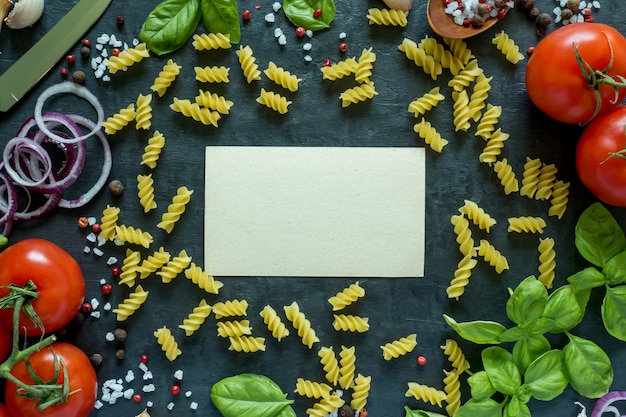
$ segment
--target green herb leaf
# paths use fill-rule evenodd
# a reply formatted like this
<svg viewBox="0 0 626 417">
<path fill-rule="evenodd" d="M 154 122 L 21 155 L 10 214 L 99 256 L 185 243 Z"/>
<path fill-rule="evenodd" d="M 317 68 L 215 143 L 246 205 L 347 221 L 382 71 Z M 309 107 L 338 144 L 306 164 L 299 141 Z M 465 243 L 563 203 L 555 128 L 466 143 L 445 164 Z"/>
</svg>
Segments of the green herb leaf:
<svg viewBox="0 0 626 417">
<path fill-rule="evenodd" d="M 514 395 L 515 398 L 520 402 L 524 404 L 528 403 L 531 397 L 531 388 L 530 386 L 526 384 L 522 384 L 516 391 Z"/>
<path fill-rule="evenodd" d="M 471 398 L 456 411 L 454 415 L 456 417 L 502 417 L 502 405 L 494 400 L 490 399 L 478 400 Z"/>
<path fill-rule="evenodd" d="M 573 388 L 581 395 L 590 398 L 599 398 L 608 392 L 613 380 L 613 369 L 608 355 L 597 345 L 592 341 L 572 335 L 568 333 L 569 342 L 564 348 L 562 354 L 565 374 Z"/>
<path fill-rule="evenodd" d="M 504 407 L 504 417 L 530 417 L 531 415 L 530 411 L 527 405 L 519 400 L 517 397 L 512 397 L 510 402 Z"/>
<path fill-rule="evenodd" d="M 598 202 L 593 204 L 583 212 L 577 222 L 575 229 L 575 244 L 582 256 L 594 265 L 604 267 L 609 260 L 616 255 L 626 249 L 626 238 L 623 231 L 613 216 L 601 203 Z"/>
<path fill-rule="evenodd" d="M 562 354 L 560 350 L 550 350 L 539 357 L 531 363 L 524 374 L 525 382 L 531 389 L 531 395 L 538 400 L 549 401 L 555 398 L 561 394 L 567 386 L 568 381 L 563 370 Z"/>
<path fill-rule="evenodd" d="M 544 310 L 548 298 L 548 294 L 544 285 L 533 276 L 530 276 L 523 280 L 512 293 L 506 304 L 506 313 L 510 320 L 522 326 L 526 325 L 540 317 Z"/>
<path fill-rule="evenodd" d="M 404 407 L 405 413 L 405 417 L 445 417 L 444 415 L 437 413 L 427 411 L 419 410 L 412 410 L 407 406 Z"/>
<path fill-rule="evenodd" d="M 243 416 L 250 417 L 297 417 L 290 404 L 294 401 L 286 399 L 286 395 L 277 384 L 267 377 L 256 374 L 242 374 L 225 378 L 217 382 L 211 389 L 211 400 L 224 417 L 239 417 Z"/>
<path fill-rule="evenodd" d="M 519 325 L 508 329 L 499 336 L 500 343 L 511 342 L 516 341 L 528 333 L 526 329 Z"/>
<path fill-rule="evenodd" d="M 604 267 L 602 272 L 606 279 L 606 283 L 609 285 L 616 285 L 621 284 L 626 282 L 626 250 L 616 255 L 609 260 Z"/>
<path fill-rule="evenodd" d="M 605 297 L 601 309 L 601 313 L 605 328 L 611 335 L 620 340 L 626 341 L 626 286 L 620 286 L 607 288 Z"/>
<path fill-rule="evenodd" d="M 522 373 L 526 372 L 529 365 L 539 357 L 551 349 L 550 343 L 543 334 L 527 334 L 516 342 L 512 350 L 513 360 Z"/>
<path fill-rule="evenodd" d="M 555 332 L 562 332 L 572 329 L 582 321 L 590 295 L 591 290 L 587 289 L 577 290 L 573 285 L 565 285 L 560 287 L 551 294 L 546 305 L 543 317 L 552 320 L 555 327 L 550 331 Z"/>
<path fill-rule="evenodd" d="M 158 55 L 163 55 L 174 51 L 183 46 L 196 30 L 200 19 L 200 0 L 162 0 L 148 15 L 140 31 L 139 36 L 142 41 L 145 42 L 149 50 Z"/>
<path fill-rule="evenodd" d="M 443 316 L 446 322 L 464 339 L 478 344 L 499 344 L 500 342 L 499 336 L 506 331 L 506 328 L 502 325 L 496 322 L 488 321 L 478 321 L 458 323 L 452 318 L 444 314 Z"/>
<path fill-rule="evenodd" d="M 569 277 L 568 280 L 569 283 L 578 289 L 590 289 L 600 287 L 605 284 L 605 278 L 604 274 L 594 267 L 588 267 Z"/>
<path fill-rule="evenodd" d="M 507 395 L 513 395 L 521 384 L 521 375 L 513 360 L 512 354 L 500 347 L 496 346 L 484 349 L 481 354 L 484 368 L 494 389 L 497 391 Z"/>
<path fill-rule="evenodd" d="M 218 33 L 230 35 L 230 43 L 239 43 L 241 36 L 241 31 L 239 19 L 239 13 L 236 0 L 201 0 L 201 12 L 203 24 L 210 33 Z"/>
<path fill-rule="evenodd" d="M 333 0 L 283 0 L 283 10 L 287 18 L 296 26 L 301 26 L 308 30 L 314 31 L 329 28 L 336 14 L 336 8 Z M 315 17 L 315 10 L 321 10 L 319 17 Z"/>
<path fill-rule="evenodd" d="M 493 387 L 486 372 L 484 371 L 480 371 L 475 373 L 471 376 L 467 380 L 470 387 L 471 393 L 472 398 L 479 400 L 483 400 L 491 397 L 496 391 Z"/>
</svg>

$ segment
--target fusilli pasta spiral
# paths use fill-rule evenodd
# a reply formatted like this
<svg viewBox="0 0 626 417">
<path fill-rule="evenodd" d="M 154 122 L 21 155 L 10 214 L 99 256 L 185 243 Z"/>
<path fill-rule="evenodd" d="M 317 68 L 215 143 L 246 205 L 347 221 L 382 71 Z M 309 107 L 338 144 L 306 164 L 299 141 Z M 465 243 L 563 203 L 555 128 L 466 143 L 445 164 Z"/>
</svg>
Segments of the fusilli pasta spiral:
<svg viewBox="0 0 626 417">
<path fill-rule="evenodd" d="M 240 49 L 236 53 L 244 76 L 249 84 L 250 83 L 255 80 L 261 80 L 261 73 L 258 68 L 258 64 L 256 64 L 256 58 L 254 57 L 252 48 L 248 45 L 244 46 L 240 44 Z"/>
<path fill-rule="evenodd" d="M 122 264 L 118 283 L 128 285 L 126 286 L 132 287 L 135 285 L 135 281 L 138 274 L 139 266 L 141 259 L 141 253 L 138 251 L 134 251 L 130 249 L 126 249 L 125 257 Z"/>
<path fill-rule="evenodd" d="M 489 140 L 493 135 L 496 126 L 502 113 L 502 107 L 493 105 L 488 103 L 485 111 L 482 115 L 480 119 L 476 128 L 475 136 L 481 137 L 485 140 Z"/>
<path fill-rule="evenodd" d="M 545 200 L 550 198 L 552 194 L 554 183 L 556 179 L 556 175 L 558 170 L 554 164 L 543 164 L 538 179 L 537 186 L 537 190 L 535 194 L 535 199 L 540 200 Z"/>
<path fill-rule="evenodd" d="M 156 201 L 154 199 L 154 180 L 151 173 L 143 176 L 142 174 L 137 175 L 137 183 L 138 195 L 139 201 L 145 213 L 147 213 L 151 210 L 157 207 Z"/>
<path fill-rule="evenodd" d="M 430 148 L 436 152 L 441 153 L 444 147 L 449 143 L 447 139 L 443 138 L 441 135 L 431 123 L 423 118 L 420 121 L 414 125 L 414 132 L 418 134 Z"/>
<path fill-rule="evenodd" d="M 256 100 L 259 104 L 264 105 L 269 108 L 281 114 L 286 114 L 288 111 L 288 106 L 293 102 L 288 100 L 285 96 L 279 94 L 272 91 L 268 91 L 262 88 L 259 96 Z"/>
<path fill-rule="evenodd" d="M 462 90 L 458 92 L 453 91 L 452 95 L 453 103 L 453 124 L 455 127 L 455 131 L 466 131 L 471 127 L 470 120 L 471 116 L 470 112 L 469 103 L 469 98 L 467 90 Z"/>
<path fill-rule="evenodd" d="M 264 322 L 274 338 L 280 341 L 289 335 L 289 331 L 278 315 L 275 309 L 270 306 L 271 305 L 266 305 L 263 309 L 259 314 L 263 319 Z"/>
<path fill-rule="evenodd" d="M 223 96 L 219 95 L 216 93 L 211 93 L 207 91 L 200 90 L 198 95 L 195 99 L 196 103 L 201 106 L 206 107 L 212 110 L 216 111 L 221 114 L 229 114 L 230 110 L 234 103 Z"/>
<path fill-rule="evenodd" d="M 335 314 L 334 317 L 333 326 L 335 330 L 340 331 L 338 330 L 346 331 L 363 333 L 369 330 L 369 320 L 367 317 L 363 317 L 352 315 L 338 314 L 340 315 Z"/>
<path fill-rule="evenodd" d="M 396 9 L 390 9 L 370 8 L 368 11 L 367 18 L 370 25 L 375 25 L 394 26 L 405 27 L 408 22 L 407 18 L 408 14 L 409 13 L 402 10 Z"/>
<path fill-rule="evenodd" d="M 371 376 L 366 377 L 359 373 L 354 380 L 354 384 L 350 407 L 358 413 L 359 413 L 365 408 L 371 387 Z"/>
<path fill-rule="evenodd" d="M 333 385 L 336 385 L 339 379 L 339 363 L 332 346 L 330 347 L 323 347 L 318 351 L 318 355 L 320 358 L 320 363 L 322 364 L 325 375 L 327 381 Z"/>
<path fill-rule="evenodd" d="M 448 45 L 454 56 L 456 56 L 466 66 L 474 56 L 467 44 L 463 39 L 459 39 L 443 38 L 444 42 Z"/>
<path fill-rule="evenodd" d="M 164 135 L 157 130 L 148 140 L 143 152 L 142 157 L 141 164 L 147 166 L 152 169 L 156 168 L 158 160 L 163 149 L 165 145 L 165 139 Z"/>
<path fill-rule="evenodd" d="M 454 232 L 456 236 L 456 241 L 458 244 L 460 252 L 465 256 L 474 256 L 476 252 L 474 245 L 474 240 L 471 231 L 469 227 L 469 220 L 465 216 L 461 215 L 452 215 L 451 218 L 451 222 L 454 226 Z"/>
<path fill-rule="evenodd" d="M 372 74 L 373 65 L 376 60 L 376 54 L 372 50 L 373 48 L 363 49 L 363 50 L 357 62 L 358 62 L 357 66 L 355 70 L 355 80 L 359 83 L 366 83 L 370 82 L 370 78 Z"/>
<path fill-rule="evenodd" d="M 340 99 L 342 103 L 342 107 L 347 107 L 352 104 L 354 104 L 372 99 L 376 95 L 378 95 L 373 82 L 368 82 L 345 90 L 339 95 L 339 99 Z"/>
<path fill-rule="evenodd" d="M 340 374 L 338 383 L 342 388 L 347 389 L 351 388 L 353 386 L 354 382 L 356 367 L 356 350 L 354 346 L 348 347 L 342 346 L 339 355 L 339 374 Z"/>
<path fill-rule="evenodd" d="M 137 130 L 142 129 L 147 130 L 151 128 L 152 122 L 152 108 L 151 103 L 152 99 L 152 95 L 150 94 L 147 95 L 139 94 L 136 103 L 136 112 L 135 121 Z"/>
<path fill-rule="evenodd" d="M 171 59 L 169 59 L 153 82 L 153 83 L 150 89 L 161 97 L 165 94 L 167 90 L 173 83 L 180 73 L 182 66 L 176 63 Z"/>
<path fill-rule="evenodd" d="M 117 321 L 124 321 L 136 312 L 146 300 L 149 294 L 149 291 L 145 291 L 141 285 L 138 285 L 132 293 L 117 306 L 116 308 L 111 311 L 117 315 Z"/>
<path fill-rule="evenodd" d="M 398 49 L 405 53 L 406 57 L 414 62 L 417 66 L 422 68 L 426 74 L 430 75 L 433 80 L 436 80 L 442 72 L 442 67 L 441 63 L 437 62 L 432 55 L 427 54 L 424 49 L 419 47 L 415 42 L 405 37 Z"/>
<path fill-rule="evenodd" d="M 267 69 L 264 70 L 264 74 L 272 81 L 278 85 L 292 92 L 296 92 L 299 87 L 299 82 L 302 81 L 300 78 L 281 67 L 278 67 L 273 61 L 269 61 Z"/>
<path fill-rule="evenodd" d="M 446 355 L 454 370 L 461 374 L 470 368 L 470 365 L 465 356 L 462 350 L 454 339 L 446 339 L 444 345 L 440 346 L 443 351 L 444 355 Z"/>
<path fill-rule="evenodd" d="M 519 191 L 519 183 L 513 171 L 512 167 L 508 162 L 507 158 L 503 158 L 502 160 L 498 160 L 493 166 L 493 168 L 504 189 L 505 194 L 509 195 L 513 192 Z"/>
<path fill-rule="evenodd" d="M 492 40 L 492 44 L 496 45 L 497 49 L 501 51 L 509 62 L 516 64 L 520 61 L 524 59 L 524 55 L 520 53 L 519 48 L 515 43 L 509 36 L 508 34 L 503 31 L 497 33 Z"/>
<path fill-rule="evenodd" d="M 229 83 L 229 68 L 224 66 L 213 66 L 211 67 L 207 66 L 205 67 L 194 67 L 195 77 L 197 81 L 204 83 Z"/>
<path fill-rule="evenodd" d="M 170 253 L 166 251 L 162 246 L 159 249 L 142 261 L 138 271 L 139 273 L 140 279 L 145 279 L 151 274 L 155 272 L 169 261 L 171 257 Z"/>
<path fill-rule="evenodd" d="M 217 332 L 218 336 L 225 338 L 241 336 L 246 335 L 252 335 L 252 329 L 249 320 L 227 320 L 223 321 L 217 321 Z"/>
<path fill-rule="evenodd" d="M 193 34 L 193 40 L 192 45 L 194 49 L 199 51 L 203 50 L 224 49 L 229 49 L 232 45 L 230 41 L 230 34 L 216 33 L 204 33 L 202 34 Z"/>
<path fill-rule="evenodd" d="M 114 74 L 120 71 L 124 70 L 150 56 L 149 51 L 145 43 L 140 43 L 134 47 L 121 52 L 116 56 L 111 56 L 107 61 L 107 68 L 110 73 Z"/>
<path fill-rule="evenodd" d="M 213 311 L 216 319 L 220 319 L 225 317 L 242 316 L 247 316 L 248 302 L 245 300 L 236 300 L 228 300 L 224 302 L 218 302 L 213 305 Z"/>
<path fill-rule="evenodd" d="M 418 43 L 418 47 L 423 48 L 427 54 L 434 56 L 435 61 L 441 64 L 443 68 L 450 69 L 452 75 L 457 75 L 465 67 L 458 57 L 454 56 L 452 52 L 444 48 L 445 47 L 434 38 L 426 36 Z"/>
<path fill-rule="evenodd" d="M 162 214 L 161 221 L 157 225 L 157 227 L 164 230 L 168 233 L 171 233 L 175 225 L 180 219 L 190 201 L 193 191 L 184 186 L 182 186 L 177 189 L 176 195 L 172 198 L 172 202 L 169 204 L 166 212 Z"/>
<path fill-rule="evenodd" d="M 266 347 L 265 343 L 265 339 L 261 337 L 256 337 L 245 335 L 241 336 L 229 337 L 230 343 L 229 350 L 233 350 L 237 352 L 244 352 L 248 353 L 250 352 L 265 351 Z"/>
<path fill-rule="evenodd" d="M 335 295 L 329 298 L 328 301 L 331 305 L 333 307 L 333 311 L 341 310 L 348 306 L 357 301 L 361 298 L 365 296 L 365 291 L 358 281 L 354 282 Z"/>
<path fill-rule="evenodd" d="M 495 225 L 497 221 L 475 202 L 471 200 L 464 200 L 464 205 L 459 208 L 459 212 L 466 215 L 471 221 L 481 229 L 489 233 L 491 228 L 491 227 Z"/>
<path fill-rule="evenodd" d="M 184 249 L 179 252 L 179 254 L 170 259 L 156 274 L 160 276 L 163 283 L 169 283 L 188 267 L 192 259 L 187 253 Z"/>
<path fill-rule="evenodd" d="M 153 241 L 152 235 L 148 232 L 132 226 L 120 225 L 115 225 L 115 239 L 124 242 L 132 244 L 140 245 L 148 249 Z"/>
<path fill-rule="evenodd" d="M 108 205 L 103 211 L 100 224 L 101 228 L 99 235 L 100 238 L 112 240 L 115 236 L 115 227 L 119 218 L 120 208 L 118 207 Z"/>
<path fill-rule="evenodd" d="M 405 394 L 406 397 L 414 397 L 415 399 L 424 401 L 434 405 L 442 406 L 442 404 L 446 397 L 446 393 L 433 387 L 428 386 L 421 384 L 413 382 L 408 382 L 408 389 Z"/>
<path fill-rule="evenodd" d="M 550 207 L 548 211 L 548 216 L 555 216 L 560 219 L 564 214 L 567 208 L 570 183 L 559 180 L 554 183 L 552 191 L 552 197 L 550 201 Z"/>
<path fill-rule="evenodd" d="M 489 137 L 482 151 L 479 156 L 479 162 L 486 163 L 490 166 L 497 161 L 498 156 L 500 155 L 504 146 L 505 141 L 509 139 L 510 135 L 508 133 L 502 132 L 501 128 L 497 128 Z"/>
<path fill-rule="evenodd" d="M 207 293 L 218 294 L 221 287 L 223 287 L 223 283 L 215 279 L 202 268 L 191 262 L 189 266 L 185 271 L 185 277 L 189 279 L 200 288 L 206 291 Z"/>
<path fill-rule="evenodd" d="M 453 416 L 460 407 L 461 403 L 461 394 L 460 390 L 461 384 L 460 385 L 459 375 L 458 371 L 454 370 L 453 371 L 443 370 L 445 376 L 443 379 L 444 387 L 444 391 L 446 394 L 445 402 L 447 403 L 445 409 L 449 416 Z"/>
<path fill-rule="evenodd" d="M 486 102 L 489 96 L 489 92 L 492 88 L 490 83 L 493 77 L 487 77 L 482 73 L 476 77 L 476 81 L 473 87 L 472 93 L 469 99 L 468 108 L 469 106 L 469 115 L 472 120 L 477 121 L 481 118 L 482 110 L 486 107 Z"/>
<path fill-rule="evenodd" d="M 317 399 L 329 397 L 332 391 L 332 387 L 324 383 L 315 382 L 301 378 L 297 378 L 295 392 L 299 395 Z"/>
<path fill-rule="evenodd" d="M 394 359 L 412 352 L 417 345 L 416 334 L 409 334 L 408 336 L 389 342 L 379 347 L 382 349 L 383 358 L 387 361 Z"/>
<path fill-rule="evenodd" d="M 483 71 L 478 65 L 478 61 L 475 59 L 470 62 L 449 81 L 448 84 L 449 87 L 453 88 L 453 90 L 459 92 L 465 90 L 475 80 L 477 76 L 481 75 Z"/>
<path fill-rule="evenodd" d="M 108 117 L 102 124 L 103 129 L 108 135 L 112 135 L 116 133 L 122 129 L 130 123 L 130 121 L 134 120 L 136 115 L 135 104 L 131 102 L 127 107 L 122 109 L 117 113 L 112 116 Z"/>
<path fill-rule="evenodd" d="M 419 117 L 419 116 L 424 114 L 428 111 L 437 106 L 439 102 L 445 99 L 444 95 L 440 93 L 440 87 L 435 87 L 420 97 L 412 101 L 408 106 L 408 111 L 414 113 L 415 117 Z"/>
<path fill-rule="evenodd" d="M 454 273 L 454 277 L 446 289 L 446 292 L 449 298 L 453 298 L 459 300 L 460 296 L 464 294 L 465 288 L 469 283 L 473 268 L 477 265 L 477 260 L 470 255 L 465 255 L 458 264 Z"/>
<path fill-rule="evenodd" d="M 478 255 L 483 257 L 485 261 L 489 263 L 495 269 L 498 274 L 502 273 L 504 270 L 509 269 L 508 261 L 505 256 L 500 253 L 493 245 L 486 240 L 482 239 L 479 244 L 478 251 Z"/>
<path fill-rule="evenodd" d="M 301 312 L 298 304 L 294 301 L 290 306 L 284 306 L 284 310 L 287 320 L 290 321 L 300 337 L 303 344 L 307 346 L 310 350 L 313 345 L 320 341 L 311 325 L 310 321 L 306 318 L 305 314 Z"/>
<path fill-rule="evenodd" d="M 178 344 L 175 339 L 170 330 L 165 326 L 155 330 L 154 335 L 157 339 L 157 343 L 161 346 L 161 348 L 165 353 L 166 358 L 170 361 L 174 361 L 178 356 L 182 354 L 182 351 L 179 349 Z"/>
<path fill-rule="evenodd" d="M 211 312 L 211 307 L 207 304 L 206 300 L 202 299 L 196 308 L 195 306 L 193 310 L 184 320 L 182 324 L 177 327 L 185 331 L 186 336 L 190 336 L 197 331 L 204 322 Z"/>
<path fill-rule="evenodd" d="M 187 117 L 191 117 L 194 120 L 202 123 L 205 125 L 211 125 L 218 128 L 218 122 L 221 118 L 220 114 L 216 111 L 203 107 L 196 103 L 191 103 L 190 100 L 182 100 L 174 97 L 174 101 L 170 106 L 171 109 L 182 114 Z"/>
<path fill-rule="evenodd" d="M 310 417 L 324 417 L 337 410 L 343 406 L 345 402 L 338 393 L 333 392 L 330 396 L 321 398 L 319 402 L 315 403 L 312 407 L 306 410 L 307 415 Z"/>
<path fill-rule="evenodd" d="M 515 232 L 520 233 L 524 232 L 529 233 L 537 233 L 541 234 L 546 226 L 546 223 L 544 219 L 540 217 L 530 216 L 521 216 L 519 217 L 512 217 L 508 218 L 508 232 Z"/>
<path fill-rule="evenodd" d="M 539 177 L 541 170 L 542 163 L 539 158 L 533 159 L 527 157 L 526 161 L 524 165 L 524 170 L 522 176 L 522 186 L 520 190 L 520 194 L 524 196 L 528 196 L 529 198 L 533 198 L 536 192 L 538 187 Z"/>
<path fill-rule="evenodd" d="M 330 80 L 332 81 L 343 78 L 355 72 L 358 65 L 356 58 L 352 57 L 338 62 L 333 64 L 329 66 L 322 66 L 321 71 L 324 79 Z"/>
<path fill-rule="evenodd" d="M 540 264 L 538 269 L 539 271 L 539 275 L 537 279 L 548 289 L 552 288 L 555 275 L 556 262 L 555 260 L 556 254 L 554 249 L 555 243 L 553 238 L 546 238 L 544 239 L 540 238 L 538 247 Z"/>
</svg>

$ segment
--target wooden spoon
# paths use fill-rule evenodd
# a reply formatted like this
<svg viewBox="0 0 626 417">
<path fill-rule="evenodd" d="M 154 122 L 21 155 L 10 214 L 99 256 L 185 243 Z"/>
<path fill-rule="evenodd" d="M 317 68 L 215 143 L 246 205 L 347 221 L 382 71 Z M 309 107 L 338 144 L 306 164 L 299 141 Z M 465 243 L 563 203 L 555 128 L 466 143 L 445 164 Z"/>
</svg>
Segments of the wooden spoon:
<svg viewBox="0 0 626 417">
<path fill-rule="evenodd" d="M 452 16 L 445 13 L 444 0 L 428 0 L 427 11 L 427 18 L 430 26 L 435 33 L 442 37 L 452 39 L 464 39 L 474 36 L 487 30 L 497 23 L 499 19 L 496 17 L 487 19 L 481 27 L 465 26 L 456 24 Z M 504 10 L 508 12 L 510 8 L 505 6 Z"/>
</svg>

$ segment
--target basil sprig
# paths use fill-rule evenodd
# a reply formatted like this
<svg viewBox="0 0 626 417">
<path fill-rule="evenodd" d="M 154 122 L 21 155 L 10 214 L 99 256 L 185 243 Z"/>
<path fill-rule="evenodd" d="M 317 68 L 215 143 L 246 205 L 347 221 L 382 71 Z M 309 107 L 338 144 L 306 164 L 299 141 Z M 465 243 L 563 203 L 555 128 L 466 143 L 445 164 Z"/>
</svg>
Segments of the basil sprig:
<svg viewBox="0 0 626 417">
<path fill-rule="evenodd" d="M 236 0 L 162 0 L 148 15 L 140 30 L 139 37 L 147 46 L 149 50 L 158 55 L 168 54 L 182 47 L 195 32 L 201 19 L 209 32 L 216 33 L 229 34 L 231 43 L 238 43 L 240 39 L 240 28 L 238 8 Z"/>
<path fill-rule="evenodd" d="M 287 18 L 296 26 L 301 26 L 308 30 L 315 31 L 325 29 L 330 27 L 330 23 L 334 20 L 336 13 L 336 7 L 333 0 L 283 0 L 283 11 Z"/>
</svg>

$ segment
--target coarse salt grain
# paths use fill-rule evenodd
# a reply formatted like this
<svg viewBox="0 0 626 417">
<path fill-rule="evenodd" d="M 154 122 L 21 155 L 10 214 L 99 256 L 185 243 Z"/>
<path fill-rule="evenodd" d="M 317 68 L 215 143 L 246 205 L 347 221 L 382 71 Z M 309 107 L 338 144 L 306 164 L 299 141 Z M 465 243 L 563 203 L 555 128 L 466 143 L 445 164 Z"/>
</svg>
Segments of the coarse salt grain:
<svg viewBox="0 0 626 417">
<path fill-rule="evenodd" d="M 303 50 L 306 51 L 310 51 L 312 48 L 312 44 L 307 42 L 308 43 L 305 43 L 302 47 Z"/>
<path fill-rule="evenodd" d="M 308 38 L 312 38 L 313 36 L 313 31 L 311 30 L 306 30 L 306 32 L 305 33 Z"/>
<path fill-rule="evenodd" d="M 125 390 L 123 395 L 125 399 L 131 399 L 133 397 L 134 393 L 134 389 L 130 388 L 126 390 Z"/>
<path fill-rule="evenodd" d="M 126 376 L 125 375 L 125 380 L 127 383 L 131 382 L 135 379 L 135 375 L 133 371 L 132 370 L 128 370 Z"/>
<path fill-rule="evenodd" d="M 195 410 L 197 410 L 198 406 L 198 403 L 194 401 L 190 403 L 190 409 Z"/>
<path fill-rule="evenodd" d="M 174 378 L 180 381 L 183 379 L 183 371 L 181 370 L 176 370 L 174 374 Z"/>
<path fill-rule="evenodd" d="M 148 368 L 146 364 L 142 362 L 140 362 L 138 366 L 139 369 L 143 372 L 149 371 L 148 370 Z"/>
<path fill-rule="evenodd" d="M 341 32 L 339 35 L 339 39 L 345 39 L 347 36 L 348 35 L 344 32 Z"/>
<path fill-rule="evenodd" d="M 99 281 L 100 285 L 103 285 L 107 283 L 107 280 L 105 278 L 101 278 Z"/>
<path fill-rule="evenodd" d="M 274 23 L 275 21 L 275 15 L 273 13 L 269 13 L 265 15 L 264 20 L 268 23 Z"/>
<path fill-rule="evenodd" d="M 109 266 L 114 264 L 118 262 L 118 259 L 116 257 L 110 256 L 112 257 L 109 257 L 107 261 L 107 265 L 109 265 Z"/>
<path fill-rule="evenodd" d="M 102 316 L 101 315 L 100 311 L 92 311 L 90 314 L 91 317 L 94 318 L 98 319 Z"/>
<path fill-rule="evenodd" d="M 185 397 L 189 398 L 190 396 L 191 398 L 192 392 L 193 391 L 186 391 L 185 393 Z"/>
<path fill-rule="evenodd" d="M 287 40 L 284 34 L 278 37 L 278 41 L 279 45 L 283 45 L 283 46 L 287 44 Z"/>
<path fill-rule="evenodd" d="M 103 310 L 108 311 L 110 311 L 112 307 L 110 302 L 108 302 L 104 304 L 103 309 Z"/>
<path fill-rule="evenodd" d="M 275 29 L 274 30 L 274 36 L 277 38 L 281 36 L 282 34 L 283 36 L 283 32 L 281 28 L 277 28 Z"/>
<path fill-rule="evenodd" d="M 105 336 L 106 341 L 107 341 L 111 342 L 115 340 L 115 337 L 113 333 L 111 332 L 107 332 Z"/>
<path fill-rule="evenodd" d="M 149 371 L 149 370 L 145 372 L 143 376 L 143 380 L 149 380 L 153 379 L 153 375 L 151 371 Z"/>
<path fill-rule="evenodd" d="M 104 254 L 104 253 L 101 249 L 97 248 L 94 248 L 93 251 L 94 254 L 98 256 L 103 256 Z"/>
<path fill-rule="evenodd" d="M 100 304 L 97 298 L 92 298 L 90 302 L 93 309 L 97 309 L 98 308 Z"/>
<path fill-rule="evenodd" d="M 169 402 L 166 407 L 170 412 L 174 407 L 175 406 L 174 402 Z"/>
<path fill-rule="evenodd" d="M 100 400 L 96 400 L 96 402 L 94 404 L 94 408 L 98 410 L 102 408 L 104 405 Z"/>
<path fill-rule="evenodd" d="M 93 243 L 94 242 L 96 241 L 96 235 L 92 232 L 86 236 L 86 240 Z"/>
<path fill-rule="evenodd" d="M 83 252 L 86 253 L 90 253 L 91 249 L 89 246 L 85 246 L 83 249 Z"/>
<path fill-rule="evenodd" d="M 147 401 L 146 404 L 147 407 L 150 408 L 154 405 L 152 401 Z"/>
<path fill-rule="evenodd" d="M 280 3 L 277 1 L 273 3 L 272 7 L 274 11 L 274 12 L 278 12 L 281 8 L 282 7 Z"/>
<path fill-rule="evenodd" d="M 154 385 L 155 384 L 147 384 L 142 387 L 142 391 L 145 393 L 154 392 L 156 389 Z"/>
<path fill-rule="evenodd" d="M 310 55 L 306 55 L 305 54 L 304 59 L 306 62 L 310 62 L 312 61 L 312 57 Z"/>
</svg>

